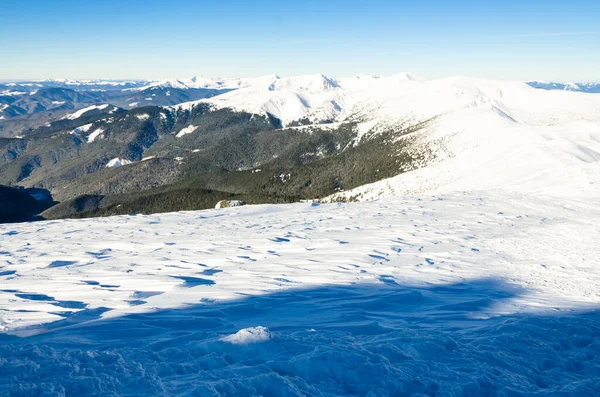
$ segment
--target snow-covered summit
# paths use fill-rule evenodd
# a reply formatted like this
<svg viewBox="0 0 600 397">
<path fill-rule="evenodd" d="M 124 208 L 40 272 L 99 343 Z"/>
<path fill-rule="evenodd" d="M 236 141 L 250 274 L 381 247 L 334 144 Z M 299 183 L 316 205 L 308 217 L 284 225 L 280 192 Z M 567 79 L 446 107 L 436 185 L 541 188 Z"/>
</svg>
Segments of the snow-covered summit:
<svg viewBox="0 0 600 397">
<path fill-rule="evenodd" d="M 143 86 L 125 89 L 124 91 L 142 91 L 151 88 L 159 87 L 162 88 L 190 89 L 236 89 L 240 87 L 241 79 L 229 78 L 216 78 L 200 76 L 195 76 L 191 78 L 177 78 L 153 81 L 149 82 Z"/>
<path fill-rule="evenodd" d="M 201 102 L 207 102 L 218 108 L 230 108 L 235 110 L 264 115 L 270 114 L 281 120 L 284 125 L 307 118 L 321 121 L 326 120 L 336 119 L 342 110 L 341 106 L 337 103 L 337 99 L 344 97 L 344 91 L 336 80 L 322 75 L 312 75 L 288 77 L 282 77 L 274 75 L 239 80 L 238 85 L 241 88 L 209 99 L 182 105 L 189 106 Z"/>
<path fill-rule="evenodd" d="M 600 96 L 568 91 L 550 91 L 535 89 L 525 83 L 516 81 L 499 81 L 462 77 L 454 77 L 415 84 L 392 96 L 384 90 L 381 97 L 362 102 L 361 116 L 372 121 L 372 128 L 385 128 L 404 118 L 416 121 L 430 120 L 425 132 L 420 135 L 420 151 L 430 153 L 430 161 L 419 169 L 339 194 L 334 197 L 370 199 L 386 196 L 420 193 L 434 193 L 478 189 L 504 189 L 539 195 L 563 196 L 599 195 L 600 187 Z"/>
<path fill-rule="evenodd" d="M 218 108 L 226 108 L 264 115 L 268 113 L 280 119 L 284 125 L 307 118 L 313 122 L 355 120 L 374 120 L 391 123 L 408 119 L 423 120 L 462 109 L 485 106 L 516 120 L 536 124 L 548 124 L 563 119 L 596 117 L 599 99 L 595 97 L 576 95 L 572 93 L 544 92 L 517 81 L 498 81 L 466 77 L 456 77 L 434 80 L 426 80 L 410 73 L 402 73 L 386 77 L 364 75 L 348 78 L 335 79 L 321 75 L 296 76 L 292 77 L 267 76 L 259 78 L 240 80 L 235 91 L 204 100 Z"/>
</svg>

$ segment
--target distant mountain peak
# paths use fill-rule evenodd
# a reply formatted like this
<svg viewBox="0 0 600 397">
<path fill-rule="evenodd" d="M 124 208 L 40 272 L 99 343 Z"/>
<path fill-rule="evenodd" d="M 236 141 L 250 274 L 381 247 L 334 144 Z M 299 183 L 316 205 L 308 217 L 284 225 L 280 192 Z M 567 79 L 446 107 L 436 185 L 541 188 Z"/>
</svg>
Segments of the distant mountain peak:
<svg viewBox="0 0 600 397">
<path fill-rule="evenodd" d="M 562 83 L 542 81 L 530 81 L 526 83 L 535 88 L 547 90 L 560 90 L 577 92 L 590 93 L 600 93 L 600 83 L 591 82 L 589 83 L 578 83 L 572 82 Z"/>
</svg>

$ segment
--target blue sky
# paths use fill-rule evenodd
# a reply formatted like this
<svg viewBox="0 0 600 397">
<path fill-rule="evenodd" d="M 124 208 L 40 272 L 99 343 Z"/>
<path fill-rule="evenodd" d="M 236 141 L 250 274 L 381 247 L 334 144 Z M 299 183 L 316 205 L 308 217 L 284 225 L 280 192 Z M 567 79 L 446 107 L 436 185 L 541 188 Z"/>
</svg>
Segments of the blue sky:
<svg viewBox="0 0 600 397">
<path fill-rule="evenodd" d="M 0 0 L 0 80 L 38 78 L 149 78 L 207 76 L 253 76 L 269 74 L 287 75 L 321 73 L 337 77 L 364 73 L 385 75 L 407 70 L 431 79 L 459 74 L 502 79 L 572 81 L 600 81 L 600 1 L 509 0 L 459 1 L 325 1 L 270 1 L 104 0 Z"/>
</svg>

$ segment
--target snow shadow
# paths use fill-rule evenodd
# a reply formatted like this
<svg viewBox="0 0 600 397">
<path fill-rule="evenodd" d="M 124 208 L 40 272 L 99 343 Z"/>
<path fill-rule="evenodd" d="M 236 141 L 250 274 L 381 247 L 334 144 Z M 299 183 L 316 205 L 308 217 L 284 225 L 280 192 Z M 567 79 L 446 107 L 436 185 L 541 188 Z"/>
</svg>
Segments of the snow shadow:
<svg viewBox="0 0 600 397">
<path fill-rule="evenodd" d="M 64 328 L 57 324 L 51 332 L 24 338 L 0 335 L 0 395 L 146 395 L 214 396 L 218 395 L 305 396 L 398 396 L 419 395 L 446 396 L 597 395 L 600 391 L 600 312 L 506 315 L 489 317 L 490 313 L 524 294 L 521 288 L 496 280 L 485 279 L 441 286 L 416 287 L 387 282 L 370 285 L 329 286 L 300 290 L 290 290 L 223 303 L 206 303 L 188 307 L 79 323 L 71 321 Z"/>
</svg>

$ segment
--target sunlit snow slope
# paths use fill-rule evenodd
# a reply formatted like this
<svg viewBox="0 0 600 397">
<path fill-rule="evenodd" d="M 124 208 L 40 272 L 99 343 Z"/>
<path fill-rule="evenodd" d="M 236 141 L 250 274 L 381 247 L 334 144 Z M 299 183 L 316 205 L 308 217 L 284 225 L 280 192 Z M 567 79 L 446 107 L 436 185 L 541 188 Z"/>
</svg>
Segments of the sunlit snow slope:
<svg viewBox="0 0 600 397">
<path fill-rule="evenodd" d="M 331 199 L 348 199 L 361 200 L 406 193 L 438 193 L 456 190 L 501 188 L 520 192 L 549 195 L 598 195 L 600 183 L 600 96 L 574 92 L 538 90 L 523 82 L 486 80 L 477 78 L 455 77 L 428 81 L 406 72 L 387 77 L 365 75 L 349 78 L 334 79 L 321 75 L 287 77 L 271 76 L 244 80 L 236 90 L 200 102 L 207 102 L 218 108 L 228 108 L 264 115 L 269 114 L 281 120 L 284 126 L 308 123 L 326 128 L 326 123 L 352 123 L 360 137 L 368 137 L 379 132 L 402 131 L 404 127 L 427 121 L 427 128 L 418 130 L 418 150 L 427 154 L 427 160 L 418 170 L 336 195 Z M 198 101 L 177 106 L 191 107 Z"/>
<path fill-rule="evenodd" d="M 5 286 L 0 293 L 0 326 L 9 331 L 28 325 L 67 319 L 77 313 L 103 308 L 102 317 L 198 303 L 237 299 L 247 295 L 260 295 L 280 290 L 330 284 L 398 282 L 402 284 L 447 283 L 484 277 L 498 277 L 528 288 L 528 293 L 506 307 L 490 309 L 490 313 L 528 310 L 534 307 L 567 308 L 600 303 L 600 269 L 597 265 L 600 249 L 594 242 L 600 231 L 597 221 L 599 214 L 596 202 L 546 201 L 518 195 L 475 193 L 459 193 L 446 196 L 401 199 L 359 204 L 253 206 L 228 209 L 146 216 L 131 216 L 8 225 L 3 226 L 0 276 Z"/>
<path fill-rule="evenodd" d="M 596 200 L 544 200 L 514 193 L 468 192 L 418 198 L 396 198 L 364 203 L 269 205 L 145 216 L 128 216 L 4 225 L 0 237 L 0 308 L 1 328 L 10 334 L 0 338 L 0 394 L 25 395 L 39 394 L 250 395 L 385 395 L 422 393 L 426 395 L 554 394 L 593 395 L 599 391 L 600 271 L 599 263 L 600 207 Z"/>
</svg>

